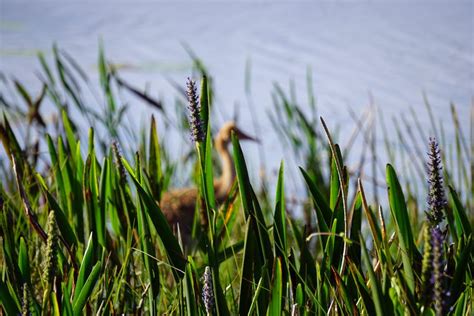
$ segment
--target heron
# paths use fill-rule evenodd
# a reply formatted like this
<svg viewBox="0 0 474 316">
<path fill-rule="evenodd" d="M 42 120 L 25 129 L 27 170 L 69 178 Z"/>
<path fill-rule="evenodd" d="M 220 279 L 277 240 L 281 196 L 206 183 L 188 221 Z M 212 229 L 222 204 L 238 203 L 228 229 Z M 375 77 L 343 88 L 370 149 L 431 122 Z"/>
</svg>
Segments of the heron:
<svg viewBox="0 0 474 316">
<path fill-rule="evenodd" d="M 189 244 L 191 240 L 191 234 L 198 195 L 198 189 L 195 187 L 173 189 L 163 193 L 160 203 L 160 207 L 171 227 L 175 227 L 179 224 L 180 233 L 185 244 Z M 234 121 L 228 121 L 222 126 L 214 140 L 216 150 L 220 158 L 222 170 L 221 174 L 218 178 L 214 180 L 214 189 L 216 201 L 220 204 L 226 200 L 234 182 L 236 174 L 233 160 L 228 148 L 231 141 L 231 135 L 233 131 L 239 140 L 259 141 L 257 139 L 246 134 L 238 129 Z"/>
</svg>

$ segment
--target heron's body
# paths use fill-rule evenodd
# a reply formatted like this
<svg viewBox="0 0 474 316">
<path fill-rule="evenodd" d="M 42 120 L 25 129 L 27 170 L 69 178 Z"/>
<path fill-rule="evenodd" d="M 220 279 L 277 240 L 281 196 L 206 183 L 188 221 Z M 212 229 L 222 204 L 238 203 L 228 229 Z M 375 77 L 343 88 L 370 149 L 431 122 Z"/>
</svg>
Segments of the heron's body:
<svg viewBox="0 0 474 316">
<path fill-rule="evenodd" d="M 164 193 L 161 199 L 160 204 L 161 209 L 165 215 L 170 225 L 174 227 L 179 223 L 180 231 L 184 239 L 190 238 L 198 195 L 198 191 L 196 187 L 188 188 L 174 189 Z M 214 188 L 216 200 L 219 204 L 226 200 L 235 179 L 235 173 L 234 164 L 228 148 L 230 141 L 232 131 L 244 136 L 244 139 L 252 139 L 238 130 L 233 122 L 227 122 L 220 130 L 215 139 L 215 146 L 220 158 L 222 166 L 222 172 L 219 178 L 214 181 Z"/>
</svg>

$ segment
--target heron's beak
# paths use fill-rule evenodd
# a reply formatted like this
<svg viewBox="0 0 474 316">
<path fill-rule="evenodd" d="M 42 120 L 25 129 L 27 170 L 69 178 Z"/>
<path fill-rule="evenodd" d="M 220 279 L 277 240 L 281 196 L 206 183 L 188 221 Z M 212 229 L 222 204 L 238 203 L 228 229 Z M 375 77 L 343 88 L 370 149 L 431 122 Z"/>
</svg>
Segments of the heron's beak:
<svg viewBox="0 0 474 316">
<path fill-rule="evenodd" d="M 240 130 L 239 129 L 235 129 L 235 133 L 239 140 L 247 140 L 255 142 L 260 143 L 260 140 L 258 138 L 250 136 L 246 134 Z"/>
</svg>

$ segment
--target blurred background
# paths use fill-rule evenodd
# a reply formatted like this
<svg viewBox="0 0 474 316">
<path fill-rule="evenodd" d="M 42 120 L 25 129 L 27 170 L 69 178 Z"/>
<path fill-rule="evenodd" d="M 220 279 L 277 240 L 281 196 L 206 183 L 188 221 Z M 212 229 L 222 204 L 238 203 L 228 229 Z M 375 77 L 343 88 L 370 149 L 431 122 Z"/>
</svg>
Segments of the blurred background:
<svg viewBox="0 0 474 316">
<path fill-rule="evenodd" d="M 80 65 L 94 86 L 99 84 L 98 51 L 101 42 L 107 60 L 124 81 L 162 103 L 168 119 L 159 124 L 160 136 L 167 143 L 171 143 L 170 154 L 176 158 L 185 156 L 192 143 L 172 128 L 187 111 L 178 87 L 184 87 L 187 76 L 199 77 L 194 69 L 198 58 L 213 79 L 214 99 L 213 121 L 216 129 L 225 121 L 236 118 L 240 127 L 251 134 L 259 134 L 261 146 L 245 145 L 250 165 L 273 178 L 280 161 L 288 149 L 278 139 L 273 120 L 275 96 L 281 91 L 307 114 L 311 111 L 309 104 L 314 101 L 317 109 L 316 117 L 323 116 L 343 147 L 349 143 L 355 130 L 363 128 L 357 122 L 372 115 L 378 122 L 377 142 L 382 144 L 381 115 L 388 122 L 386 131 L 393 141 L 393 146 L 400 146 L 392 118 L 415 122 L 424 128 L 427 136 L 431 134 L 430 118 L 425 105 L 429 101 L 436 123 L 446 120 L 447 127 L 444 131 L 448 145 L 456 133 L 452 126 L 450 104 L 455 103 L 460 123 L 468 131 L 474 93 L 474 23 L 472 2 L 385 2 L 339 3 L 281 2 L 275 3 L 234 1 L 230 3 L 202 1 L 172 3 L 135 1 L 96 1 L 74 2 L 40 1 L 30 2 L 1 0 L 0 5 L 0 70 L 4 79 L 16 79 L 38 95 L 42 85 L 38 72 L 41 67 L 36 54 L 40 50 L 48 61 L 53 62 L 53 42 Z M 138 127 L 148 125 L 152 112 L 161 120 L 162 112 L 139 101 L 125 90 L 119 93 L 123 104 L 127 104 L 126 120 Z M 98 104 L 93 94 L 84 93 L 84 99 L 94 106 Z M 300 163 L 297 158 L 290 163 L 290 178 L 295 177 L 291 171 Z M 381 152 L 380 161 L 388 161 L 386 153 Z M 356 146 L 354 157 L 365 146 Z M 5 97 L 7 88 L 3 84 L 0 90 Z M 363 137 L 359 137 L 358 144 L 364 144 Z M 349 162 L 356 163 L 359 158 L 351 158 Z M 423 154 L 426 146 L 420 142 Z M 41 110 L 47 113 L 48 105 Z M 406 130 L 401 122 L 399 128 Z"/>
</svg>

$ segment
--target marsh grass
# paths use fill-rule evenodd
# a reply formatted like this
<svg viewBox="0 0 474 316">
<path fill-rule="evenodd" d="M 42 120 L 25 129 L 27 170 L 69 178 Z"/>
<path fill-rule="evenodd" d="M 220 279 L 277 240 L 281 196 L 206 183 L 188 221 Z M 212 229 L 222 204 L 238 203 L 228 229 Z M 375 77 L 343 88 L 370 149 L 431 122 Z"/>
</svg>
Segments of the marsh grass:
<svg viewBox="0 0 474 316">
<path fill-rule="evenodd" d="M 432 126 L 427 132 L 416 119 L 408 121 L 403 116 L 392 118 L 400 146 L 394 147 L 381 112 L 353 113 L 355 129 L 344 149 L 338 145 L 339 135 L 333 134 L 319 115 L 308 75 L 308 113 L 282 88 L 276 84 L 273 95 L 274 108 L 269 115 L 282 144 L 290 148 L 283 160 L 301 164 L 299 177 L 306 185 L 305 219 L 297 219 L 289 212 L 285 183 L 285 163 L 281 162 L 273 200 L 252 184 L 252 171 L 247 168 L 246 158 L 237 137 L 231 137 L 237 178 L 227 201 L 221 205 L 216 204 L 213 190 L 214 164 L 212 144 L 212 84 L 203 63 L 193 56 L 197 76 L 203 77 L 199 90 L 199 114 L 203 123 L 191 154 L 195 181 L 201 196 L 203 212 L 197 210 L 193 233 L 200 246 L 190 250 L 172 230 L 156 202 L 168 186 L 179 165 L 172 161 L 157 132 L 157 121 L 152 117 L 147 132 L 137 131 L 124 120 L 128 109 L 116 95 L 124 89 L 169 120 L 160 101 L 125 82 L 106 62 L 102 47 L 99 53 L 100 94 L 72 57 L 55 47 L 52 65 L 40 54 L 42 91 L 34 98 L 20 82 L 4 82 L 4 90 L 15 99 L 2 94 L 3 114 L 0 126 L 0 136 L 3 144 L 0 201 L 1 262 L 0 303 L 5 314 L 130 314 L 247 315 L 366 314 L 370 315 L 441 314 L 467 315 L 473 312 L 473 250 L 472 233 L 474 193 L 472 152 L 474 147 L 471 122 L 471 140 L 466 137 L 453 104 L 451 111 L 454 141 L 445 137 L 445 125 L 438 124 L 431 107 L 425 102 Z M 439 139 L 447 204 L 442 206 L 443 218 L 438 222 L 437 243 L 428 242 L 430 232 L 426 216 L 428 134 Z M 362 138 L 363 148 L 355 168 L 348 168 L 347 162 L 357 138 Z M 382 165 L 376 144 L 376 133 L 381 134 L 391 164 Z M 42 117 L 41 106 L 45 101 L 53 104 L 58 118 L 52 122 Z M 85 86 L 103 107 L 89 107 L 84 100 Z M 186 117 L 178 116 L 178 125 L 189 138 L 190 132 Z M 427 282 L 434 282 L 435 295 L 428 297 Z M 363 186 L 374 187 L 370 202 Z M 386 198 L 378 195 L 376 187 L 386 188 Z M 85 133 L 79 120 L 86 122 L 92 127 Z M 371 177 L 366 177 L 364 170 L 366 162 L 372 171 Z M 199 225 L 198 216 L 206 216 L 206 225 Z M 395 165 L 404 165 L 403 173 L 397 173 Z"/>
</svg>

